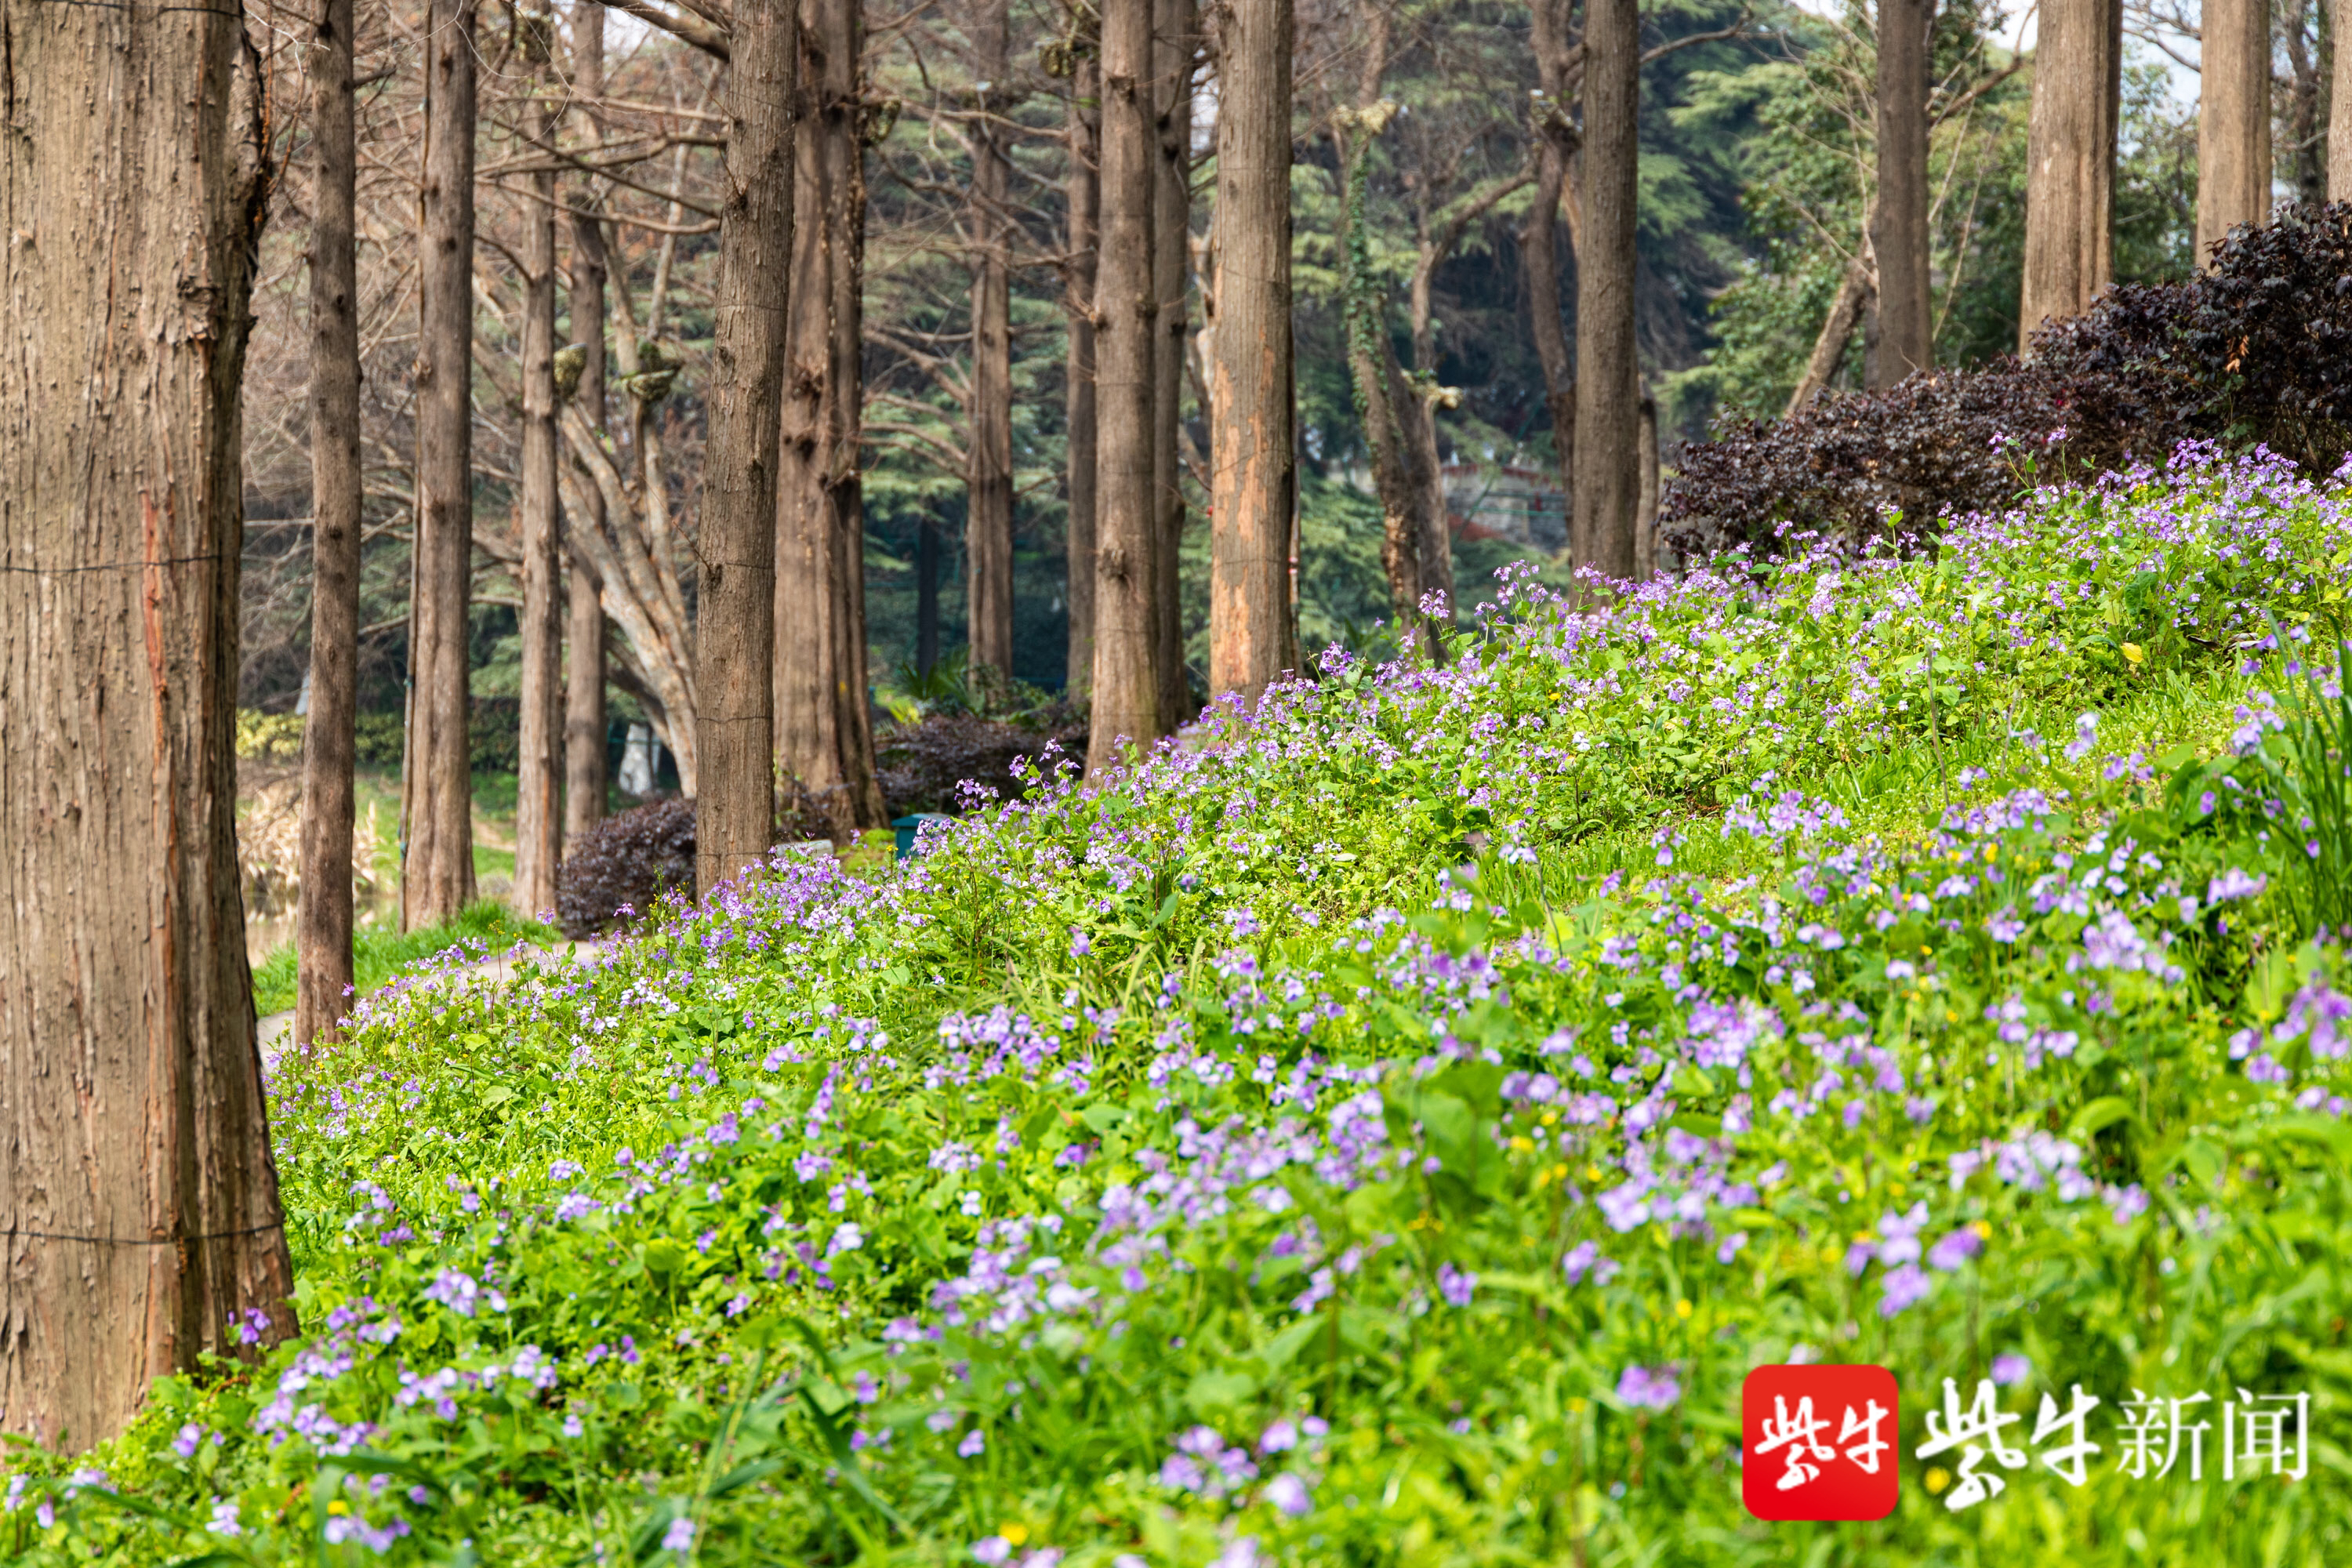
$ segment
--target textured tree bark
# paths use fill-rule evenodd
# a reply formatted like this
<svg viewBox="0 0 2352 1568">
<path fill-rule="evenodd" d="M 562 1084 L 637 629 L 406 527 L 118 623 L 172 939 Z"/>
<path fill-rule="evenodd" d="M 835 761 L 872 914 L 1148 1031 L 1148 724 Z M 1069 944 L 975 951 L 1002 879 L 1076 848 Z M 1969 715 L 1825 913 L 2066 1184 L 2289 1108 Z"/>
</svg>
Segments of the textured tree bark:
<svg viewBox="0 0 2352 1568">
<path fill-rule="evenodd" d="M 1163 733 L 1193 717 L 1181 613 L 1181 546 L 1187 512 L 1182 489 L 1181 414 L 1189 331 L 1190 175 L 1192 91 L 1192 64 L 1196 20 L 1193 0 L 1154 0 L 1152 55 L 1158 155 L 1154 175 L 1152 292 L 1157 304 L 1152 381 L 1153 620 L 1159 688 L 1157 707 Z"/>
<path fill-rule="evenodd" d="M 1638 435 L 1639 374 L 1634 331 L 1635 223 L 1640 37 L 1637 0 L 1589 0 L 1586 12 L 1581 217 L 1578 258 L 1578 426 L 1572 548 L 1575 566 L 1617 581 L 1633 577 L 1639 485 Z"/>
<path fill-rule="evenodd" d="M 0 98 L 9 128 L 0 157 L 0 286 L 12 346 L 0 367 L 0 707 L 13 731 L 0 759 L 0 1428 L 71 1452 L 121 1431 L 156 1379 L 237 1348 L 232 1324 L 267 1320 L 269 1341 L 291 1332 L 290 1269 L 272 1156 L 244 940 L 234 820 L 242 467 L 239 398 L 268 156 L 258 60 L 231 7 L 175 13 L 0 0 Z"/>
<path fill-rule="evenodd" d="M 2201 266 L 2230 229 L 2237 225 L 2266 223 L 2270 215 L 2273 170 L 2270 103 L 2272 53 L 2268 0 L 2209 0 L 2202 10 L 2196 258 Z"/>
<path fill-rule="evenodd" d="M 2120 58 L 2121 0 L 2045 0 L 2040 18 L 2029 124 L 2028 167 L 2019 352 L 2024 353 L 2042 322 L 2081 315 L 2111 279 L 2113 195 Z"/>
<path fill-rule="evenodd" d="M 2334 0 L 2332 14 L 2332 58 L 2326 173 L 2327 198 L 2334 202 L 2352 200 L 2352 0 Z"/>
<path fill-rule="evenodd" d="M 861 132 L 860 15 L 856 0 L 801 0 L 800 104 L 795 148 L 793 287 L 788 307 L 780 457 L 774 679 L 779 763 L 821 803 L 838 838 L 887 824 L 888 816 L 879 785 L 867 695 L 860 447 L 863 238 L 865 206 Z"/>
<path fill-rule="evenodd" d="M 1530 309 L 1531 332 L 1544 382 L 1547 410 L 1554 437 L 1558 468 L 1564 487 L 1573 491 L 1576 395 L 1575 367 L 1559 307 L 1559 227 L 1564 200 L 1574 201 L 1570 187 L 1580 137 L 1567 110 L 1575 95 L 1580 55 L 1569 37 L 1569 0 L 1533 0 L 1531 37 L 1543 98 L 1536 104 L 1535 191 L 1521 244 Z"/>
<path fill-rule="evenodd" d="M 522 413 L 520 508 L 522 590 L 515 869 L 511 902 L 518 911 L 533 915 L 555 907 L 555 874 L 560 853 L 562 717 L 562 620 L 557 468 L 559 458 L 554 363 L 556 301 L 555 174 L 551 167 L 530 176 L 536 197 L 528 209 L 523 260 L 525 297 L 521 351 Z M 520 17 L 526 57 L 534 67 L 526 121 L 529 137 L 540 147 L 553 147 L 557 118 L 553 16 L 544 11 Z"/>
<path fill-rule="evenodd" d="M 1066 379 L 1067 518 L 1066 533 L 1067 611 L 1066 694 L 1072 702 L 1083 708 L 1090 698 L 1095 637 L 1096 553 L 1097 532 L 1097 464 L 1095 319 L 1099 210 L 1100 68 L 1090 49 L 1082 49 L 1072 68 L 1072 95 L 1067 125 L 1069 173 L 1066 184 L 1069 317 Z"/>
<path fill-rule="evenodd" d="M 1877 341 L 1864 376 L 1871 388 L 1889 386 L 1933 364 L 1932 314 L 1929 279 L 1929 200 L 1927 158 L 1928 33 L 1933 22 L 1936 0 L 1878 0 L 1876 82 L 1876 188 L 1872 238 L 1877 270 Z"/>
<path fill-rule="evenodd" d="M 1097 532 L 1095 655 L 1088 761 L 1090 773 L 1118 765 L 1125 742 L 1148 743 L 1163 732 L 1154 609 L 1156 600 L 1152 458 L 1156 303 L 1153 237 L 1156 128 L 1150 90 L 1152 0 L 1102 0 L 1101 17 L 1102 119 L 1101 240 L 1097 289 Z"/>
<path fill-rule="evenodd" d="M 424 169 L 420 189 L 419 336 L 415 415 L 417 508 L 403 816 L 402 909 L 404 930 L 433 925 L 453 918 L 474 896 L 468 721 L 469 608 L 472 544 L 471 407 L 476 88 L 475 0 L 430 0 L 428 10 Z"/>
<path fill-rule="evenodd" d="M 567 855 L 604 814 L 607 773 L 605 694 L 605 625 L 595 569 L 577 543 L 581 530 L 601 536 L 606 524 L 603 496 L 593 486 L 581 486 L 573 492 L 583 511 L 572 512 L 568 522 L 566 641 L 564 724 L 564 837 Z M 584 209 L 571 215 L 570 333 L 583 350 L 582 372 L 572 397 L 595 431 L 606 430 L 606 290 L 608 271 L 602 227 Z M 572 66 L 574 92 L 592 103 L 604 93 L 604 6 L 595 0 L 579 0 L 572 16 Z M 593 193 L 584 178 L 575 205 L 589 209 Z"/>
<path fill-rule="evenodd" d="M 352 940 L 356 677 L 362 495 L 359 335 L 356 316 L 356 171 L 353 0 L 323 0 L 311 49 L 314 185 L 309 254 L 311 321 L 310 402 L 314 521 L 310 709 L 304 731 L 295 1040 L 304 1047 L 332 1029 L 344 1014 L 354 979 Z"/>
<path fill-rule="evenodd" d="M 1212 464 L 1209 689 L 1213 700 L 1231 692 L 1254 707 L 1267 684 L 1282 675 L 1293 644 L 1287 556 L 1297 485 L 1294 422 L 1290 194 L 1293 14 L 1291 0 L 1235 0 L 1223 15 L 1217 132 L 1216 241 L 1211 350 Z"/>
<path fill-rule="evenodd" d="M 971 121 L 972 186 L 969 222 L 972 251 L 970 439 L 967 450 L 967 613 L 971 668 L 1010 676 L 1013 658 L 1012 537 L 1013 498 L 1012 468 L 1008 227 L 1005 218 L 1010 168 L 1003 128 L 991 123 L 992 101 L 1008 96 L 1008 0 L 973 0 L 971 25 L 977 79 L 990 87 L 977 95 L 982 114 Z"/>
<path fill-rule="evenodd" d="M 698 886 L 703 896 L 765 857 L 774 842 L 773 653 L 781 397 L 793 223 L 794 87 L 798 44 L 794 0 L 743 0 L 736 8 L 726 99 L 727 134 L 714 334 L 695 650 Z"/>
</svg>

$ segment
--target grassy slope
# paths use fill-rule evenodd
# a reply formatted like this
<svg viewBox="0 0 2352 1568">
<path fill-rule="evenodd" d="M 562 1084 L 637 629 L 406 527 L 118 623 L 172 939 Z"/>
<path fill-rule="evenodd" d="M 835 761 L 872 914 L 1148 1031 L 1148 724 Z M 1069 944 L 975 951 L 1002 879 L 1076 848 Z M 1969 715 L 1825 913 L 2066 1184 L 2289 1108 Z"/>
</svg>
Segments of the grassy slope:
<svg viewBox="0 0 2352 1568">
<path fill-rule="evenodd" d="M 1276 1561 L 2326 1562 L 2347 1500 L 2326 1416 L 2347 1388 L 2340 1303 L 2347 1169 L 2335 1060 L 2282 1046 L 2290 1084 L 2258 1083 L 2230 1058 L 2232 1033 L 2331 995 L 2336 949 L 2295 950 L 2283 845 L 2232 799 L 2266 793 L 2258 762 L 2220 763 L 2253 684 L 2231 645 L 2340 606 L 2348 534 L 2334 505 L 2243 474 L 2042 509 L 1921 560 L 1696 581 L 1588 620 L 1519 593 L 1450 674 L 1339 672 L 1130 784 L 1008 813 L 871 884 L 789 867 L 742 909 L 672 919 L 593 971 L 567 966 L 497 993 L 394 988 L 346 1048 L 283 1068 L 279 1152 L 312 1348 L 243 1384 L 165 1386 L 148 1422 L 104 1456 L 113 1480 L 173 1522 L 134 1521 L 87 1496 L 17 1544 L 152 1561 L 200 1549 L 218 1502 L 238 1504 L 241 1551 L 290 1560 L 330 1518 L 362 1518 L 392 1552 L 548 1563 L 679 1548 L 714 1562 L 1075 1553 L 1202 1563 L 1252 1537 Z M 1954 1514 L 1917 1484 L 1925 1395 L 2006 1352 L 2032 1363 L 2012 1412 L 2042 1389 L 2312 1392 L 2324 1407 L 2310 1485 L 2137 1487 L 2100 1463 L 2084 1493 L 2037 1466 L 1993 1504 Z M 1763 1531 L 1738 1511 L 1729 1413 L 1746 1369 L 1800 1352 L 1893 1364 L 1905 1381 L 1906 1502 L 1883 1526 Z M 1951 1158 L 2038 1130 L 2072 1136 L 2078 1180 L 1969 1174 Z M 1847 1251 L 1895 1237 L 1913 1204 L 1949 1269 Z M 2219 872 L 2268 868 L 2265 898 L 2205 907 Z M 1786 789 L 1816 827 L 1738 826 Z M 184 1461 L 164 1441 L 185 1421 L 229 1435 Z M 353 1445 L 391 1489 L 336 1491 Z M 1294 1447 L 1253 1438 L 1311 1415 L 1332 1428 Z M 2047 900 L 2105 856 L 2080 911 Z M 2081 757 L 2061 752 L 2085 710 L 2101 719 Z"/>
</svg>

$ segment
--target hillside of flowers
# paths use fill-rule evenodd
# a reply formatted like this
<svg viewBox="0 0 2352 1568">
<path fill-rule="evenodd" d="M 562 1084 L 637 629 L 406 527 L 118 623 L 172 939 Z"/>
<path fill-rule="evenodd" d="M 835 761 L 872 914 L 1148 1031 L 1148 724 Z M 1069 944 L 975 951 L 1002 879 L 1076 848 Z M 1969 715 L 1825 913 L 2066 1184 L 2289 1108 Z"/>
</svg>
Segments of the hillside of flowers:
<svg viewBox="0 0 2352 1568">
<path fill-rule="evenodd" d="M 2186 448 L 2172 463 L 1952 528 L 1932 552 L 1733 557 L 1591 607 L 1523 574 L 1495 583 L 1456 646 L 1373 667 L 1338 648 L 1247 713 L 1231 706 L 1099 786 L 1049 752 L 1031 798 L 928 829 L 919 855 L 870 880 L 789 857 L 701 910 L 659 910 L 609 951 L 488 985 L 457 981 L 464 952 L 367 1001 L 343 1043 L 273 1063 L 275 1131 L 300 1284 L 299 1337 L 257 1362 L 163 1385 L 134 1432 L 87 1457 L 10 1452 L 0 1553 L 34 1563 L 931 1563 L 1045 1568 L 1351 1563 L 2341 1563 L 2352 1509 L 2352 1167 L 2347 721 L 2336 628 L 2352 575 L 2352 493 L 2278 462 Z M 1900 1379 L 1901 1505 L 1874 1524 L 1760 1524 L 1741 1499 L 1739 1397 L 1753 1366 L 1876 1362 Z M 1921 1458 L 1982 1388 L 2009 1424 Z M 2284 1411 L 2285 1443 L 2237 1451 L 2239 1413 Z"/>
</svg>

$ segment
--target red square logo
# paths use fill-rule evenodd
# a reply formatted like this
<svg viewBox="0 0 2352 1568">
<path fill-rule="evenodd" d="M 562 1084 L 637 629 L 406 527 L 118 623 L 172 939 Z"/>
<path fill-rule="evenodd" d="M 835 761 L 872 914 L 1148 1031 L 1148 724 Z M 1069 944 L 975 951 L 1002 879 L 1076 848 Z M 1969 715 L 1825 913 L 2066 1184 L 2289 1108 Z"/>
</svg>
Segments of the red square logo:
<svg viewBox="0 0 2352 1568">
<path fill-rule="evenodd" d="M 1898 1384 L 1890 1370 L 1877 1365 L 1770 1365 L 1756 1368 L 1744 1382 L 1742 1400 L 1742 1486 L 1744 1505 L 1754 1517 L 1766 1521 L 1870 1521 L 1886 1518 L 1897 1505 L 1899 1447 Z"/>
</svg>

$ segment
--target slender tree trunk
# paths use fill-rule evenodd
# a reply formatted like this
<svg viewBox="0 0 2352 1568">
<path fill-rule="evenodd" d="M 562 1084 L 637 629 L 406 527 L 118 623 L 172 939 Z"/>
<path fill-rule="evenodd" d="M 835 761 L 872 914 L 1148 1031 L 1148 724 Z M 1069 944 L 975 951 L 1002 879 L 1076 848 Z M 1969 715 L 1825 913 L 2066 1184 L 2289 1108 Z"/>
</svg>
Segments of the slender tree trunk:
<svg viewBox="0 0 2352 1568">
<path fill-rule="evenodd" d="M 1154 287 L 1154 188 L 1157 137 L 1152 100 L 1152 0 L 1102 0 L 1102 67 L 1101 241 L 1097 286 L 1097 485 L 1098 519 L 1095 652 L 1088 766 L 1095 773 L 1118 764 L 1124 742 L 1148 743 L 1163 732 L 1154 607 L 1156 600 L 1152 455 L 1157 299 Z"/>
<path fill-rule="evenodd" d="M 359 340 L 356 315 L 356 171 L 353 0 L 323 0 L 311 57 L 315 184 L 309 252 L 312 341 L 310 384 L 313 499 L 313 568 L 310 709 L 304 733 L 295 1041 L 306 1047 L 344 1017 L 353 981 L 353 858 L 356 677 L 362 495 Z"/>
<path fill-rule="evenodd" d="M 1189 332 L 1190 166 L 1192 92 L 1192 60 L 1196 17 L 1192 0 L 1155 0 L 1152 55 L 1158 149 L 1153 194 L 1153 293 L 1157 305 L 1153 371 L 1152 483 L 1154 511 L 1154 635 L 1157 645 L 1158 710 L 1163 732 L 1193 717 L 1181 610 L 1181 549 L 1187 511 L 1182 490 L 1181 404 Z"/>
<path fill-rule="evenodd" d="M 1398 637 L 1417 636 L 1433 657 L 1444 657 L 1443 632 L 1451 617 L 1437 616 L 1430 595 L 1441 586 L 1431 553 L 1432 540 L 1444 539 L 1443 517 L 1428 516 L 1432 499 L 1443 493 L 1431 468 L 1434 445 L 1415 424 L 1427 416 L 1395 353 L 1386 318 L 1383 285 L 1371 270 L 1363 203 L 1363 161 L 1371 140 L 1387 124 L 1385 110 L 1378 108 L 1351 115 L 1352 126 L 1335 133 L 1341 178 L 1343 324 L 1352 385 L 1382 514 L 1381 560 Z"/>
<path fill-rule="evenodd" d="M 1878 272 L 1878 339 L 1865 375 L 1871 387 L 1889 386 L 1933 364 L 1932 314 L 1929 277 L 1929 200 L 1927 158 L 1928 36 L 1935 12 L 1935 0 L 1878 0 L 1876 182 L 1873 247 Z"/>
<path fill-rule="evenodd" d="M 2045 321 L 2080 316 L 2111 280 L 2113 196 L 2120 55 L 2120 0 L 2045 0 L 2040 16 L 2029 124 L 2027 186 L 2019 353 L 2029 352 L 2032 336 Z"/>
<path fill-rule="evenodd" d="M 1576 389 L 1574 363 L 1560 308 L 1560 279 L 1558 241 L 1563 201 L 1572 201 L 1570 181 L 1581 137 L 1568 112 L 1574 97 L 1581 55 L 1570 37 L 1569 0 L 1533 0 L 1531 38 L 1542 96 L 1535 106 L 1535 194 L 1522 238 L 1522 262 L 1529 301 L 1531 333 L 1544 383 L 1547 410 L 1554 437 L 1558 470 L 1564 489 L 1573 492 Z"/>
<path fill-rule="evenodd" d="M 917 638 L 916 668 L 927 678 L 939 661 L 940 650 L 940 614 L 939 591 L 940 583 L 940 539 L 937 522 L 927 512 L 919 522 L 916 552 L 917 597 Z"/>
<path fill-rule="evenodd" d="M 12 731 L 0 757 L 0 1428 L 75 1452 L 121 1431 L 162 1377 L 238 1348 L 234 1324 L 262 1321 L 271 1342 L 292 1332 L 291 1284 L 246 960 L 234 821 L 242 500 L 239 399 L 268 155 L 259 65 L 234 7 L 173 14 L 0 0 L 0 97 L 9 126 L 0 167 L 0 282 L 11 347 L 0 367 L 0 708 Z"/>
<path fill-rule="evenodd" d="M 607 771 L 605 695 L 605 624 L 597 575 L 575 536 L 583 531 L 601 536 L 606 525 L 603 495 L 591 484 L 578 487 L 581 509 L 567 519 L 571 547 L 568 552 L 564 733 L 564 834 L 567 856 L 604 814 Z M 593 193 L 583 180 L 571 220 L 570 313 L 572 337 L 582 352 L 582 370 L 572 398 L 594 431 L 607 429 L 605 320 L 608 270 L 602 226 L 589 212 Z M 604 7 L 595 0 L 578 0 L 572 17 L 572 65 L 574 93 L 592 101 L 603 94 Z"/>
<path fill-rule="evenodd" d="M 2352 201 L 2352 0 L 2333 0 L 2331 39 L 2331 69 L 2326 177 L 2329 201 Z"/>
<path fill-rule="evenodd" d="M 2202 14 L 2198 171 L 2197 258 L 2201 267 L 2232 226 L 2268 221 L 2273 172 L 2270 102 L 2272 45 L 2268 0 L 2207 0 Z"/>
<path fill-rule="evenodd" d="M 1837 374 L 1855 329 L 1875 294 L 1874 278 L 1867 258 L 1858 256 L 1851 262 L 1808 359 L 1808 363 L 1784 409 L 1783 418 L 1792 418 L 1802 412 Z"/>
<path fill-rule="evenodd" d="M 1089 700 L 1095 641 L 1096 549 L 1097 533 L 1097 463 L 1095 318 L 1099 207 L 1100 68 L 1090 47 L 1082 47 L 1072 70 L 1072 97 L 1068 118 L 1069 173 L 1066 184 L 1069 315 L 1066 384 L 1067 501 L 1066 548 L 1067 647 L 1065 686 L 1070 701 L 1083 708 Z"/>
<path fill-rule="evenodd" d="M 411 619 L 411 685 L 404 793 L 402 900 L 404 930 L 452 920 L 474 895 L 469 737 L 469 613 L 472 542 L 471 402 L 477 0 L 429 0 L 426 35 L 425 161 L 420 196 L 420 333 L 416 376 L 416 573 Z"/>
<path fill-rule="evenodd" d="M 1287 560 L 1297 485 L 1294 429 L 1290 194 L 1293 14 L 1291 0 L 1236 0 L 1224 15 L 1219 84 L 1215 262 L 1211 338 L 1212 474 L 1209 684 L 1212 699 L 1231 692 L 1252 707 L 1293 656 Z"/>
<path fill-rule="evenodd" d="M 1012 461 L 1008 225 L 1004 221 L 1010 163 L 1003 146 L 1004 130 L 985 118 L 1008 94 L 1009 0 L 973 0 L 972 25 L 976 71 L 989 88 L 977 96 L 982 114 L 971 122 L 973 176 L 971 212 L 972 366 L 967 456 L 967 615 L 972 673 L 987 668 L 1001 677 L 1011 675 L 1013 657 L 1012 540 L 1013 500 Z"/>
<path fill-rule="evenodd" d="M 562 619 L 557 468 L 559 458 L 554 363 L 556 302 L 555 174 L 551 167 L 530 176 L 536 199 L 528 205 L 523 261 L 525 292 L 521 372 L 523 404 L 520 500 L 522 591 L 516 848 L 512 905 L 530 916 L 555 908 L 555 871 L 560 854 L 562 710 Z M 529 139 L 540 148 L 552 148 L 556 130 L 555 23 L 551 13 L 541 12 L 520 18 L 526 53 L 535 67 L 527 121 Z"/>
<path fill-rule="evenodd" d="M 1639 485 L 1638 432 L 1639 374 L 1634 331 L 1635 221 L 1640 35 L 1636 0 L 1587 0 L 1580 233 L 1578 259 L 1578 391 L 1573 553 L 1576 568 L 1619 581 L 1633 577 Z"/>
<path fill-rule="evenodd" d="M 861 135 L 860 21 L 858 0 L 801 0 L 801 98 L 795 151 L 793 288 L 789 303 L 781 440 L 776 596 L 775 696 L 779 763 L 822 804 L 839 838 L 887 824 L 878 780 L 867 695 L 859 437 L 862 395 L 862 246 L 865 207 Z"/>
<path fill-rule="evenodd" d="M 1656 574 L 1656 530 L 1661 486 L 1659 437 L 1655 399 L 1646 393 L 1642 396 L 1639 413 L 1639 498 L 1637 509 L 1634 581 L 1648 582 Z"/>
<path fill-rule="evenodd" d="M 705 496 L 698 553 L 700 572 L 695 647 L 698 887 L 704 895 L 765 857 L 774 842 L 773 660 L 781 387 L 788 308 L 793 188 L 793 101 L 798 45 L 794 0 L 742 0 L 736 8 L 726 100 L 727 128 Z"/>
</svg>

